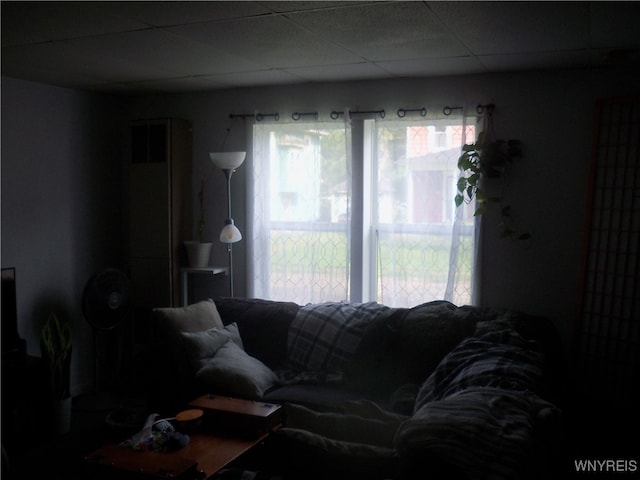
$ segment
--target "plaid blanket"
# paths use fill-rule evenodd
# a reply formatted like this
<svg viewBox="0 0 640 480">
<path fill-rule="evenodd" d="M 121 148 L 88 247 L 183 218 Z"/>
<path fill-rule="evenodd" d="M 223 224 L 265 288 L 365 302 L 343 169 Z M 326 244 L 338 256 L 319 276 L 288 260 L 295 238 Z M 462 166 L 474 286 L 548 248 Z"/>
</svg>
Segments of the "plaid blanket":
<svg viewBox="0 0 640 480">
<path fill-rule="evenodd" d="M 288 334 L 288 356 L 287 369 L 291 371 L 304 372 L 322 372 L 326 374 L 340 374 L 349 359 L 354 355 L 368 324 L 381 312 L 390 308 L 375 302 L 360 303 L 326 302 L 325 303 L 311 304 L 301 308 L 290 326 Z"/>
<path fill-rule="evenodd" d="M 537 349 L 537 343 L 526 340 L 513 330 L 507 329 L 499 331 L 490 332 L 477 337 L 471 337 L 464 340 L 442 360 L 436 369 L 421 387 L 416 400 L 414 411 L 431 401 L 440 400 L 453 394 L 471 387 L 491 387 L 515 391 L 535 391 L 537 382 L 542 375 L 543 356 Z"/>
<path fill-rule="evenodd" d="M 411 419 L 401 425 L 396 434 L 396 447 L 402 456 L 410 455 L 419 458 L 429 455 L 434 455 L 459 469 L 470 480 L 516 480 L 549 478 L 544 459 L 535 448 L 535 429 L 537 425 L 540 444 L 546 445 L 559 435 L 560 431 L 553 428 L 553 424 L 559 424 L 562 412 L 552 404 L 543 400 L 531 391 L 515 391 L 492 387 L 473 386 L 456 392 L 441 399 L 427 403 L 413 415 Z"/>
<path fill-rule="evenodd" d="M 545 428 L 550 428 L 561 417 L 561 411 L 554 405 L 540 398 L 536 393 L 536 385 L 542 374 L 543 355 L 537 350 L 537 343 L 526 340 L 514 330 L 504 329 L 465 339 L 446 356 L 420 389 L 415 404 L 413 417 L 400 428 L 397 434 L 397 449 L 405 455 L 435 454 L 461 470 L 470 480 L 511 480 L 529 478 L 546 478 L 533 470 L 539 464 L 544 467 L 542 460 L 535 457 L 534 428 L 537 423 L 549 421 Z M 541 439 L 542 444 L 554 437 L 549 429 L 550 438 Z M 544 427 L 539 430 L 541 436 L 546 431 Z"/>
</svg>

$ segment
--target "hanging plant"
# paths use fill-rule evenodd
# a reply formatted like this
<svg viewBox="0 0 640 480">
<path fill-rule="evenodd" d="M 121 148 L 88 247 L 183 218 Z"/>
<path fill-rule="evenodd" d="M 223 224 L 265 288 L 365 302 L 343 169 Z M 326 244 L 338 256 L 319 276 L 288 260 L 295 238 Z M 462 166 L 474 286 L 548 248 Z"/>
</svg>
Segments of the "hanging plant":
<svg viewBox="0 0 640 480">
<path fill-rule="evenodd" d="M 501 232 L 501 238 L 508 238 L 516 240 L 526 240 L 532 238 L 528 232 L 518 232 L 514 225 L 511 205 L 506 202 L 504 196 L 504 191 L 509 172 L 514 160 L 523 157 L 521 143 L 518 139 L 503 140 L 494 138 L 493 131 L 493 105 L 488 105 L 487 109 L 486 126 L 485 130 L 479 134 L 475 143 L 463 145 L 462 153 L 458 160 L 458 167 L 460 171 L 455 199 L 457 208 L 464 204 L 471 204 L 475 198 L 476 206 L 474 216 L 483 215 L 494 205 L 499 209 Z"/>
</svg>

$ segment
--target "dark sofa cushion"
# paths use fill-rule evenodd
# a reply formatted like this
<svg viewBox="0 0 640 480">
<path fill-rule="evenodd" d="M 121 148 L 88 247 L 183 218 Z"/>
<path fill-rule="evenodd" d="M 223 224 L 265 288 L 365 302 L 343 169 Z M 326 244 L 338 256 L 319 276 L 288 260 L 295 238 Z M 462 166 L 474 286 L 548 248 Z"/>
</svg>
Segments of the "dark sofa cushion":
<svg viewBox="0 0 640 480">
<path fill-rule="evenodd" d="M 463 339 L 473 334 L 477 321 L 477 317 L 472 309 L 458 307 L 447 301 L 433 301 L 410 308 L 394 308 L 380 314 L 367 329 L 347 373 L 347 384 L 355 389 L 389 395 L 404 386 L 420 384 L 428 377 L 445 355 Z"/>
<path fill-rule="evenodd" d="M 264 395 L 263 400 L 267 402 L 283 404 L 289 402 L 305 406 L 318 411 L 339 411 L 346 402 L 363 399 L 362 393 L 332 385 L 297 383 L 290 384 L 279 385 L 270 390 Z"/>
<path fill-rule="evenodd" d="M 312 480 L 372 480 L 393 478 L 396 474 L 398 457 L 394 449 L 361 443 L 336 440 L 302 429 L 284 427 L 274 432 L 270 438 L 276 456 L 280 455 L 276 463 L 285 469 L 285 478 Z"/>
<path fill-rule="evenodd" d="M 237 323 L 245 350 L 248 354 L 258 359 L 270 368 L 274 370 L 283 365 L 287 358 L 287 338 L 289 327 L 300 308 L 298 304 L 291 302 L 284 302 L 259 299 L 218 297 L 214 301 L 224 324 Z"/>
<path fill-rule="evenodd" d="M 284 412 L 284 427 L 307 430 L 322 436 L 336 440 L 393 448 L 395 435 L 398 428 L 408 417 L 392 414 L 380 409 L 375 410 L 371 408 L 364 410 L 364 414 L 357 410 L 352 414 L 348 408 L 351 403 L 357 405 L 357 402 L 347 402 L 342 412 L 320 412 L 295 404 L 285 404 L 283 408 Z"/>
</svg>

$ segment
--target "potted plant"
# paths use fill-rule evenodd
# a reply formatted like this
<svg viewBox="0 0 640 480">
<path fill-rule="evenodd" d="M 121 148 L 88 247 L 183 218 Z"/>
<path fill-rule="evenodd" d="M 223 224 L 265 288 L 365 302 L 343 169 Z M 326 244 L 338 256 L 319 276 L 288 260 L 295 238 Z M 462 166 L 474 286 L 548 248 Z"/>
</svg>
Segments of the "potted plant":
<svg viewBox="0 0 640 480">
<path fill-rule="evenodd" d="M 526 240 L 532 238 L 528 232 L 519 232 L 515 229 L 511 206 L 504 200 L 504 185 L 514 160 L 523 157 L 521 143 L 518 139 L 505 140 L 492 138 L 491 117 L 489 117 L 489 127 L 486 131 L 479 134 L 475 143 L 463 145 L 462 153 L 458 160 L 458 167 L 461 173 L 457 183 L 457 192 L 455 198 L 455 203 L 458 208 L 463 204 L 470 204 L 475 197 L 476 203 L 476 208 L 474 215 L 484 215 L 493 204 L 499 209 L 501 232 L 501 238 L 510 238 L 516 240 Z"/>
<path fill-rule="evenodd" d="M 198 198 L 200 210 L 200 214 L 197 226 L 198 235 L 198 239 L 184 242 L 185 248 L 187 252 L 187 256 L 190 267 L 197 268 L 208 267 L 210 260 L 210 254 L 213 243 L 204 240 L 205 223 L 204 216 L 204 191 L 205 181 L 204 178 L 201 182 L 200 189 L 198 193 Z"/>
<path fill-rule="evenodd" d="M 42 357 L 45 364 L 48 368 L 52 398 L 52 415 L 54 428 L 59 433 L 65 433 L 69 430 L 70 424 L 71 401 L 70 388 L 70 373 L 72 349 L 72 334 L 70 321 L 61 321 L 55 313 L 51 313 L 43 327 L 40 340 Z"/>
</svg>

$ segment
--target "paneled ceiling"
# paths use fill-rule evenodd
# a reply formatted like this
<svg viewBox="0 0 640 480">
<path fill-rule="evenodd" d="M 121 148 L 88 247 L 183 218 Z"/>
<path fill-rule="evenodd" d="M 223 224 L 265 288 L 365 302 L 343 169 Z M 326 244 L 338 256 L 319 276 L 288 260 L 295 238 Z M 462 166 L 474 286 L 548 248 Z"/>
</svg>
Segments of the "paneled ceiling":
<svg viewBox="0 0 640 480">
<path fill-rule="evenodd" d="M 573 2 L 329 1 L 149 1 L 1 2 L 2 75 L 73 88 L 121 94 L 202 91 L 226 88 L 352 80 L 381 79 L 566 68 L 598 68 L 612 65 L 640 63 L 640 2 Z"/>
</svg>

